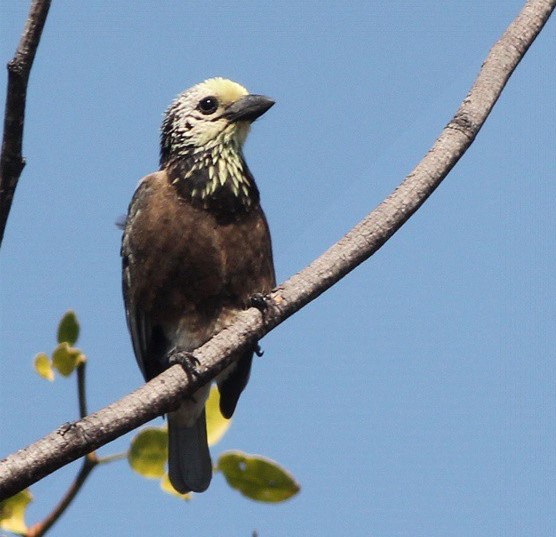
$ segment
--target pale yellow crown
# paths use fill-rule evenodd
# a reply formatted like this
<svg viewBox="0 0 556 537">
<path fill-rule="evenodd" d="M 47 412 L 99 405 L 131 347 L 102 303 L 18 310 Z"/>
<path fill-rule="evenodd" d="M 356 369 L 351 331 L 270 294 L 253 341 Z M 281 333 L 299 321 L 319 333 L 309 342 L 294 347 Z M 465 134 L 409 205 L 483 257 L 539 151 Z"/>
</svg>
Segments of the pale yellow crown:
<svg viewBox="0 0 556 537">
<path fill-rule="evenodd" d="M 214 95 L 218 97 L 223 104 L 232 104 L 249 93 L 246 88 L 234 81 L 220 77 L 217 77 L 208 79 L 190 89 L 193 90 L 198 89 L 200 94 Z"/>
</svg>

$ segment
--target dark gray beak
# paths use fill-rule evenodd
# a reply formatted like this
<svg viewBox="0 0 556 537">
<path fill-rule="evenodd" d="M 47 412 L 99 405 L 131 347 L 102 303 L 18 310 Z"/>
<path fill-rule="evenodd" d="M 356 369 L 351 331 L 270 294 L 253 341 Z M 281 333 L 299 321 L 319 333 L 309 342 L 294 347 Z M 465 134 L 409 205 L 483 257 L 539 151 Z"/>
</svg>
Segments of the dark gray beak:
<svg viewBox="0 0 556 537">
<path fill-rule="evenodd" d="M 224 113 L 223 116 L 233 122 L 240 121 L 247 121 L 252 122 L 258 118 L 271 108 L 276 103 L 271 99 L 261 95 L 248 95 L 241 98 L 230 106 Z"/>
</svg>

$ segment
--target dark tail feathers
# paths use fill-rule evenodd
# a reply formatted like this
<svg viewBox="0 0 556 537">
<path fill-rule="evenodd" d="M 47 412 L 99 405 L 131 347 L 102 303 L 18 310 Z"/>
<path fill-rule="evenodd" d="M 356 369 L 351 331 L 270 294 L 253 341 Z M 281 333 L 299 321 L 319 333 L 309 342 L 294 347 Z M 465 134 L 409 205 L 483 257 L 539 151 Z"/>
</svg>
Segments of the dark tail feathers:
<svg viewBox="0 0 556 537">
<path fill-rule="evenodd" d="M 212 477 L 212 464 L 208 447 L 207 440 L 205 410 L 203 410 L 195 424 L 190 427 L 185 427 L 178 424 L 176 419 L 169 415 L 168 420 L 169 446 L 169 479 L 174 488 L 181 493 L 196 492 L 204 492 L 208 487 Z"/>
</svg>

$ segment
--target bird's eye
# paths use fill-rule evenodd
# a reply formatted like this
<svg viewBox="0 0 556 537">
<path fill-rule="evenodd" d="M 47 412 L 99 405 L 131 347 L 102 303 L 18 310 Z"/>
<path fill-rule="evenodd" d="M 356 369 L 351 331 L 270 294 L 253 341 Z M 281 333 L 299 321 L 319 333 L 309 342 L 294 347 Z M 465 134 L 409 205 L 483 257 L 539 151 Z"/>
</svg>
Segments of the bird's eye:
<svg viewBox="0 0 556 537">
<path fill-rule="evenodd" d="M 217 110 L 219 105 L 218 101 L 216 97 L 211 96 L 203 99 L 198 103 L 198 108 L 203 114 L 208 115 L 213 113 Z"/>
</svg>

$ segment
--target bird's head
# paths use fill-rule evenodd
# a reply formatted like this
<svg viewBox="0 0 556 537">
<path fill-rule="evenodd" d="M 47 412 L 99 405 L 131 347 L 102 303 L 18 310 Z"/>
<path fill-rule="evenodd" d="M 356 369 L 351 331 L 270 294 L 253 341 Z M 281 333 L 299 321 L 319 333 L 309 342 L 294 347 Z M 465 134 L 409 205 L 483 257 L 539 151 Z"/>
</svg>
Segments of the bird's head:
<svg viewBox="0 0 556 537">
<path fill-rule="evenodd" d="M 236 82 L 221 78 L 212 78 L 194 86 L 179 95 L 166 111 L 161 132 L 161 168 L 175 159 L 184 158 L 205 153 L 212 153 L 216 156 L 223 151 L 231 151 L 241 153 L 241 148 L 248 134 L 251 123 L 267 111 L 275 102 L 265 96 L 249 94 L 245 88 Z"/>
</svg>

